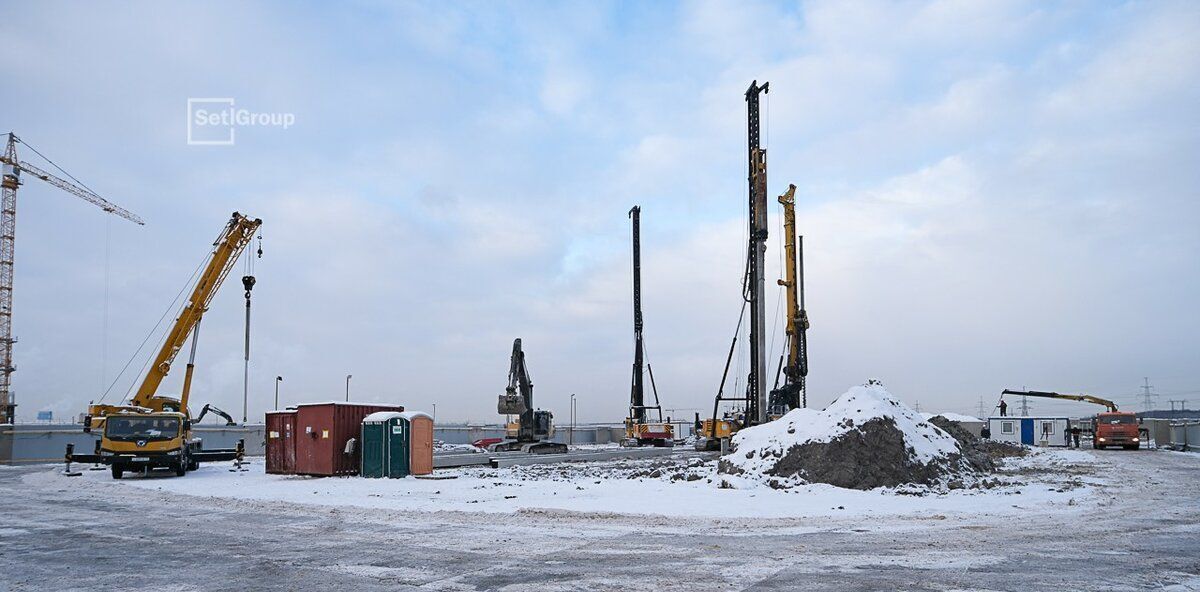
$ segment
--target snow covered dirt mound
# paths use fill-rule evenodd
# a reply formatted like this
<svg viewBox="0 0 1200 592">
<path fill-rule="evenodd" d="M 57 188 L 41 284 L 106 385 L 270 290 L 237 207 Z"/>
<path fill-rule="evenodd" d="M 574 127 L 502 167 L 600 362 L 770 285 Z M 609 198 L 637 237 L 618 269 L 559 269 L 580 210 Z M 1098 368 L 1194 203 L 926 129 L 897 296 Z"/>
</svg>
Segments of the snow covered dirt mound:
<svg viewBox="0 0 1200 592">
<path fill-rule="evenodd" d="M 861 490 L 915 484 L 961 483 L 961 479 L 974 476 L 978 469 L 968 462 L 957 440 L 896 399 L 880 385 L 870 385 L 851 388 L 823 411 L 796 409 L 776 421 L 739 431 L 732 439 L 731 452 L 721 459 L 717 471 L 783 488 L 814 482 Z"/>
</svg>

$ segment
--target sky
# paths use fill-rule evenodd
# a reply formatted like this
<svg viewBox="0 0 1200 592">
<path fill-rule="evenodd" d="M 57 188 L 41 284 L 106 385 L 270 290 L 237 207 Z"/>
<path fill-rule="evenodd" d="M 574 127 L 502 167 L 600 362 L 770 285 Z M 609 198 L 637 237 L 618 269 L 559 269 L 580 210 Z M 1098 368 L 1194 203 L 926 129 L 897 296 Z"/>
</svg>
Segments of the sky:
<svg viewBox="0 0 1200 592">
<path fill-rule="evenodd" d="M 349 373 L 351 398 L 437 412 L 438 421 L 496 422 L 495 401 L 506 382 L 512 339 L 523 338 L 537 403 L 565 425 L 574 393 L 580 422 L 618 421 L 627 413 L 632 347 L 629 207 L 642 206 L 643 295 L 647 349 L 663 407 L 676 418 L 710 410 L 738 319 L 746 237 L 745 90 L 752 80 L 771 82 L 762 106 L 770 196 L 796 184 L 798 228 L 804 238 L 810 358 L 809 403 L 821 408 L 852 386 L 874 379 L 920 410 L 978 414 L 1007 387 L 1094 393 L 1139 410 L 1146 377 L 1161 409 L 1181 398 L 1200 408 L 1200 313 L 1200 36 L 1200 4 L 1193 2 L 541 2 L 393 3 L 360 0 L 341 4 L 278 2 L 6 2 L 0 31 L 9 59 L 0 60 L 0 122 L 93 190 L 147 220 L 138 227 L 34 179 L 19 190 L 14 317 L 17 417 L 29 421 L 42 409 L 73 418 L 92 400 L 120 401 L 162 336 L 152 331 L 234 210 L 262 218 L 262 258 L 255 262 L 248 414 L 252 421 L 272 406 L 277 375 L 281 405 L 343 399 Z M 214 300 L 202 326 L 192 400 L 242 415 L 243 293 L 235 276 Z M 188 99 L 216 97 L 255 113 L 291 114 L 292 126 L 239 126 L 234 145 L 188 145 Z M 780 290 L 770 286 L 767 305 L 772 361 L 783 348 Z M 780 275 L 780 211 L 772 202 L 768 277 Z M 1032 412 L 1087 414 L 1092 406 L 1036 400 Z M 739 346 L 728 390 L 744 389 L 747 353 Z M 179 392 L 184 356 L 161 392 Z M 49 167 L 22 145 L 21 158 Z"/>
</svg>

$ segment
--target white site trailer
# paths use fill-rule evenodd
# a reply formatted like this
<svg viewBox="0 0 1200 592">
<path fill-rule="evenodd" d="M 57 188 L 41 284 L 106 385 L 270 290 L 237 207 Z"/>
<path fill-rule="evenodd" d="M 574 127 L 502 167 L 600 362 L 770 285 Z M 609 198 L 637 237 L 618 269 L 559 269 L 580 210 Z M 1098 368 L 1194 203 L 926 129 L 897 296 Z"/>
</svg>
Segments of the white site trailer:
<svg viewBox="0 0 1200 592">
<path fill-rule="evenodd" d="M 1026 417 L 1004 416 L 993 416 L 988 419 L 988 425 L 990 432 L 990 439 L 998 441 L 1035 446 L 1066 447 L 1068 442 L 1067 437 L 1067 430 L 1070 424 L 1069 418 L 1062 416 L 1032 416 Z"/>
</svg>

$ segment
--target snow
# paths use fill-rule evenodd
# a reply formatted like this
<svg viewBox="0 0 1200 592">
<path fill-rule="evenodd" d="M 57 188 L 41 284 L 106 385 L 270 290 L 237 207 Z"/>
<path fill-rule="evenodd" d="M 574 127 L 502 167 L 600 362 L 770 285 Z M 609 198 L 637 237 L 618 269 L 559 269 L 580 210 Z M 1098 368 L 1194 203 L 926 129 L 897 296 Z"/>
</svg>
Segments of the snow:
<svg viewBox="0 0 1200 592">
<path fill-rule="evenodd" d="M 391 411 L 379 411 L 367 415 L 363 420 L 364 423 L 369 422 L 375 423 L 376 422 L 385 422 L 395 418 L 401 418 L 405 416 L 401 412 Z"/>
<path fill-rule="evenodd" d="M 880 385 L 855 386 L 840 396 L 823 411 L 803 408 L 793 410 L 777 420 L 740 431 L 731 439 L 738 453 L 727 455 L 725 459 L 752 475 L 764 475 L 774 468 L 775 463 L 793 446 L 810 442 L 824 443 L 829 442 L 871 420 L 879 418 L 891 418 L 902 433 L 906 444 L 913 449 L 912 459 L 923 464 L 961 452 L 955 439 L 927 422 L 917 413 L 899 401 Z M 755 450 L 754 455 L 742 453 Z"/>
<path fill-rule="evenodd" d="M 415 418 L 421 417 L 428 418 L 431 420 L 433 419 L 432 415 L 425 412 L 419 411 L 406 411 L 399 414 L 403 418 L 410 421 Z"/>
<path fill-rule="evenodd" d="M 934 418 L 932 417 L 940 416 L 948 420 L 961 423 L 983 423 L 984 420 L 972 416 L 950 412 L 942 413 L 930 413 L 922 412 L 920 414 L 923 419 L 928 420 Z"/>
<path fill-rule="evenodd" d="M 369 479 L 357 477 L 320 478 L 265 474 L 262 459 L 252 459 L 246 472 L 229 472 L 227 463 L 209 463 L 182 479 L 158 473 L 146 478 L 135 474 L 113 482 L 106 472 L 84 472 L 80 480 L 210 498 L 418 512 L 450 511 L 507 514 L 526 512 L 559 512 L 592 515 L 643 515 L 708 518 L 862 518 L 893 516 L 921 519 L 952 514 L 1014 516 L 1036 509 L 1059 512 L 1079 510 L 1095 497 L 1090 483 L 1064 490 L 1053 476 L 1044 482 L 1011 483 L 994 489 L 960 490 L 936 493 L 880 489 L 867 491 L 849 490 L 822 484 L 808 484 L 782 491 L 764 487 L 731 489 L 720 487 L 726 477 L 715 474 L 715 460 L 674 457 L 670 459 L 537 465 L 499 469 L 477 467 L 436 471 L 435 475 L 456 477 L 448 480 L 394 479 Z M 1020 460 L 1023 467 L 1079 462 L 1077 458 L 1061 456 L 1071 451 L 1036 452 Z M 668 472 L 657 478 L 642 475 L 665 462 L 702 476 L 694 481 L 672 480 Z"/>
</svg>

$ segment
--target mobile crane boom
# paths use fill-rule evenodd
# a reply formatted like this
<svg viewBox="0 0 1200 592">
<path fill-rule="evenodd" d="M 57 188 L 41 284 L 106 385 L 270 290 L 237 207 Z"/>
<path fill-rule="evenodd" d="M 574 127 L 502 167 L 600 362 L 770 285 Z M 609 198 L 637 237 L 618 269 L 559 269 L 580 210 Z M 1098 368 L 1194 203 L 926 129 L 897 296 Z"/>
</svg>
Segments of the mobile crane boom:
<svg viewBox="0 0 1200 592">
<path fill-rule="evenodd" d="M 1107 407 L 1110 412 L 1117 412 L 1119 407 L 1112 401 L 1091 395 L 1073 394 L 1063 394 L 1054 392 L 1032 391 L 1020 391 L 1005 389 L 1001 395 L 1013 395 L 1038 397 L 1070 400 L 1093 403 Z"/>
<path fill-rule="evenodd" d="M 157 355 L 153 363 L 131 401 L 132 405 L 156 409 L 153 401 L 161 383 L 169 373 L 172 363 L 190 334 L 197 333 L 199 324 L 211 301 L 243 251 L 251 242 L 262 221 L 234 212 L 227 224 L 213 244 L 213 249 L 209 261 Z M 186 396 L 180 400 L 181 411 L 186 412 L 187 406 Z M 190 385 L 190 368 L 185 380 L 184 394 Z"/>
</svg>

